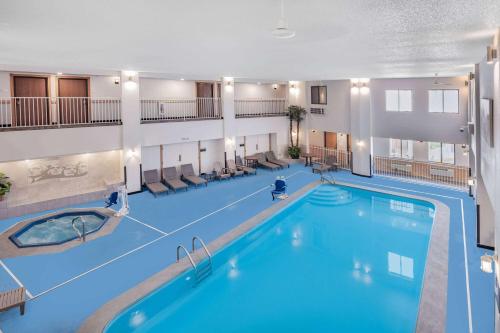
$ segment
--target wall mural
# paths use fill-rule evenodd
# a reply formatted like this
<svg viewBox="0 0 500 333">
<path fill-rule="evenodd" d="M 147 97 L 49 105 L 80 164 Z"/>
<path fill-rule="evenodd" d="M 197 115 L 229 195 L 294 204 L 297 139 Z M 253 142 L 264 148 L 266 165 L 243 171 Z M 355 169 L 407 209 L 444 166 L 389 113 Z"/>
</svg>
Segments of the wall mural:
<svg viewBox="0 0 500 333">
<path fill-rule="evenodd" d="M 37 161 L 36 164 L 28 168 L 28 178 L 31 184 L 33 183 L 49 179 L 59 179 L 80 177 L 84 176 L 88 174 L 88 166 L 87 162 L 82 161 L 78 161 L 73 163 L 69 163 L 65 162 L 59 158 L 54 160 L 48 160 Z"/>
</svg>

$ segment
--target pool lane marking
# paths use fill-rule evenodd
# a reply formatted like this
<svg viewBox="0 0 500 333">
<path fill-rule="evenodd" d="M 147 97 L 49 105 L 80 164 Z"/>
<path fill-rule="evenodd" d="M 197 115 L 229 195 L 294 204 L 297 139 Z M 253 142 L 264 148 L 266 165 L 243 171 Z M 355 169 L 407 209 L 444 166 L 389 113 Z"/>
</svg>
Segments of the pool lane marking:
<svg viewBox="0 0 500 333">
<path fill-rule="evenodd" d="M 169 235 L 172 235 L 182 230 L 200 222 L 201 221 L 219 212 L 251 197 L 265 190 L 269 189 L 272 185 L 268 185 L 248 195 L 237 200 L 232 202 L 225 206 L 209 213 L 195 220 L 172 231 L 168 232 Z M 298 171 L 284 178 L 288 179 L 295 176 L 300 173 L 304 173 L 304 171 Z"/>
<path fill-rule="evenodd" d="M 266 189 L 269 189 L 270 185 L 250 194 L 227 205 L 222 208 L 212 212 L 194 221 L 189 223 L 184 226 L 173 231 L 169 233 L 165 233 L 161 236 L 151 241 L 129 251 L 121 255 L 107 261 L 91 269 L 71 278 L 48 289 L 39 293 L 34 296 L 30 296 L 32 300 L 44 295 L 52 291 L 84 276 L 90 273 L 108 265 L 115 261 L 127 256 L 148 246 L 162 239 L 171 235 L 176 232 L 181 230 L 210 216 L 241 201 L 246 199 Z M 289 176 L 284 178 L 288 179 L 295 176 L 303 172 L 304 171 L 297 171 Z"/>
<path fill-rule="evenodd" d="M 392 186 L 383 185 L 375 183 L 371 183 L 362 181 L 358 181 L 352 182 L 353 183 L 364 184 L 395 189 L 403 191 L 418 193 L 424 194 L 428 196 L 435 196 L 442 197 L 450 199 L 459 200 L 461 207 L 462 233 L 463 241 L 464 257 L 464 261 L 466 284 L 467 312 L 468 318 L 468 329 L 469 333 L 473 333 L 472 312 L 471 300 L 470 291 L 470 285 L 468 263 L 468 255 L 466 238 L 466 233 L 464 211 L 463 199 L 461 198 L 443 195 L 439 194 L 435 194 L 427 192 L 414 190 L 401 188 Z M 347 182 L 350 182 L 350 180 L 343 180 Z"/>
<path fill-rule="evenodd" d="M 45 294 L 65 285 L 92 272 L 97 270 L 110 264 L 122 258 L 142 249 L 143 248 L 152 244 L 168 236 L 165 234 L 146 243 L 140 246 L 122 254 L 99 265 L 74 277 L 69 279 L 50 288 L 31 297 L 31 299 L 35 299 Z"/>
<path fill-rule="evenodd" d="M 24 287 L 25 289 L 26 294 L 31 300 L 33 297 L 33 296 L 29 291 L 16 276 L 5 264 L 2 260 L 0 260 L 0 264 L 3 268 L 20 287 Z"/>
</svg>

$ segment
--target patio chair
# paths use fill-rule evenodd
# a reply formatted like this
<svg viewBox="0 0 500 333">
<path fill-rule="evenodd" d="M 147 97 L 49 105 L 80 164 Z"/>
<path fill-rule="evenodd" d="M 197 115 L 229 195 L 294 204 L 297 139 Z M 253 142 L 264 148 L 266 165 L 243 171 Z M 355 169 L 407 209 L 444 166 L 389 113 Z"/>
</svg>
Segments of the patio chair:
<svg viewBox="0 0 500 333">
<path fill-rule="evenodd" d="M 148 189 L 155 197 L 159 194 L 168 193 L 168 188 L 164 185 L 161 182 L 158 170 L 154 169 L 155 170 L 150 170 L 144 171 L 144 181 L 145 185 Z"/>
<path fill-rule="evenodd" d="M 277 159 L 273 151 L 269 151 L 265 153 L 265 156 L 268 162 L 279 165 L 280 166 L 289 168 L 289 163 L 283 160 L 281 160 Z"/>
<path fill-rule="evenodd" d="M 230 172 L 233 177 L 239 176 L 243 176 L 245 173 L 243 169 L 237 166 L 234 160 L 227 160 L 227 166 Z"/>
<path fill-rule="evenodd" d="M 181 179 L 187 181 L 187 182 L 196 186 L 204 184 L 207 186 L 208 185 L 207 180 L 204 179 L 198 176 L 194 173 L 194 170 L 192 164 L 184 164 L 182 165 L 181 166 Z"/>
<path fill-rule="evenodd" d="M 257 163 L 258 163 L 259 166 L 273 170 L 273 171 L 278 169 L 282 168 L 281 166 L 273 163 L 267 162 L 264 154 L 263 153 L 259 153 L 255 155 L 258 159 Z"/>
<path fill-rule="evenodd" d="M 236 156 L 236 160 L 235 163 L 237 168 L 243 171 L 244 171 L 244 173 L 248 175 L 252 174 L 256 174 L 257 170 L 255 169 L 244 165 L 240 156 Z"/>
<path fill-rule="evenodd" d="M 328 156 L 325 161 L 325 163 L 319 163 L 315 162 L 313 166 L 312 171 L 314 173 L 321 173 L 331 171 L 337 171 L 338 169 L 338 164 L 335 156 Z"/>
<path fill-rule="evenodd" d="M 285 180 L 280 178 L 281 179 L 277 179 L 274 184 L 274 190 L 271 191 L 273 201 L 276 199 L 274 198 L 279 198 L 285 196 L 286 196 L 286 190 L 287 186 Z"/>
<path fill-rule="evenodd" d="M 222 167 L 222 164 L 219 162 L 215 162 L 214 165 L 214 169 L 216 173 L 216 179 L 220 180 L 229 179 L 231 178 L 231 174 L 229 169 L 227 168 Z"/>
<path fill-rule="evenodd" d="M 25 308 L 25 290 L 24 286 L 19 288 L 0 293 L 0 312 L 8 310 L 12 308 L 19 307 L 20 309 L 20 314 L 24 316 Z"/>
<path fill-rule="evenodd" d="M 187 192 L 188 188 L 188 184 L 180 180 L 180 176 L 178 175 L 176 167 L 165 167 L 167 168 L 163 168 L 163 183 L 175 191 L 185 189 Z"/>
</svg>

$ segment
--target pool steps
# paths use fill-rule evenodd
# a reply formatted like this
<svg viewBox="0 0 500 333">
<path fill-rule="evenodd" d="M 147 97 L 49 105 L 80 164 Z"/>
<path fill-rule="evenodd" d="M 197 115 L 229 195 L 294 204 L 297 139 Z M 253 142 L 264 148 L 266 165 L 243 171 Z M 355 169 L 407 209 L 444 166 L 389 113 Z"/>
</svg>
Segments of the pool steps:
<svg viewBox="0 0 500 333">
<path fill-rule="evenodd" d="M 313 205 L 322 206 L 334 206 L 348 204 L 354 202 L 351 192 L 342 189 L 337 187 L 322 187 L 316 190 L 309 196 L 307 201 Z"/>
</svg>

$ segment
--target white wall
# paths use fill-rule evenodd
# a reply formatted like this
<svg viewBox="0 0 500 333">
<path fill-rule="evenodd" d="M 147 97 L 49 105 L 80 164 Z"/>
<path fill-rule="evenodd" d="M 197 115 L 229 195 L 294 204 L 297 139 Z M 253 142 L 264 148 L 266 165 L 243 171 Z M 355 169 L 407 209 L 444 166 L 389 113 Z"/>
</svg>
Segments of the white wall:
<svg viewBox="0 0 500 333">
<path fill-rule="evenodd" d="M 209 120 L 207 121 L 170 122 L 162 123 L 141 124 L 142 138 L 142 142 L 143 146 L 152 146 L 156 145 L 195 141 L 202 140 L 223 139 L 223 120 Z"/>
<path fill-rule="evenodd" d="M 315 129 L 320 131 L 339 132 L 350 133 L 350 80 L 331 80 L 329 81 L 311 81 L 306 84 L 307 107 L 309 112 L 311 107 L 318 108 L 322 108 L 326 111 L 324 115 L 309 114 L 310 122 L 310 129 Z M 327 105 L 315 105 L 311 104 L 311 86 L 324 86 L 327 85 Z"/>
<path fill-rule="evenodd" d="M 287 85 L 280 84 L 276 90 L 274 89 L 272 84 L 265 84 L 241 83 L 235 83 L 234 90 L 235 88 L 235 99 L 261 99 L 282 98 L 286 98 L 287 94 Z"/>
<path fill-rule="evenodd" d="M 254 135 L 246 136 L 246 151 L 247 155 L 252 155 L 256 153 L 269 151 L 270 150 L 269 143 L 269 134 L 262 134 L 260 135 Z"/>
<path fill-rule="evenodd" d="M 324 145 L 324 137 L 325 133 L 326 132 L 313 129 L 309 131 L 309 144 L 315 146 L 323 147 Z"/>
<path fill-rule="evenodd" d="M 266 118 L 244 118 L 236 119 L 236 132 L 238 137 L 263 134 L 267 135 L 270 133 L 276 133 L 276 145 L 278 150 L 275 152 L 280 158 L 287 156 L 286 150 L 289 145 L 288 133 L 289 129 L 289 123 L 287 117 L 270 117 Z M 247 145 L 247 155 L 252 154 L 250 153 Z"/>
<path fill-rule="evenodd" d="M 121 143 L 122 131 L 121 126 L 106 126 L 102 127 L 89 127 L 75 128 L 53 129 L 22 131 L 9 131 L 0 133 L 0 140 L 2 148 L 0 155 L 0 162 L 22 160 L 84 153 L 114 150 L 118 150 L 122 148 L 122 141 Z"/>
<path fill-rule="evenodd" d="M 372 126 L 373 136 L 378 137 L 409 139 L 415 140 L 457 143 L 467 143 L 466 132 L 462 133 L 459 129 L 467 124 L 468 89 L 465 85 L 466 77 L 456 77 L 454 78 L 439 78 L 439 82 L 449 84 L 441 86 L 433 85 L 434 78 L 398 79 L 375 79 L 370 82 L 372 114 Z M 429 89 L 459 89 L 459 114 L 428 113 L 428 93 Z M 385 90 L 408 89 L 413 91 L 413 112 L 385 112 Z"/>
<path fill-rule="evenodd" d="M 196 82 L 192 81 L 173 80 L 159 79 L 145 78 L 141 78 L 140 81 L 141 88 L 140 95 L 142 99 L 172 98 L 196 98 Z"/>
<path fill-rule="evenodd" d="M 90 97 L 106 97 L 121 98 L 121 84 L 115 84 L 115 79 L 121 79 L 118 75 L 116 76 L 90 76 Z"/>
</svg>

